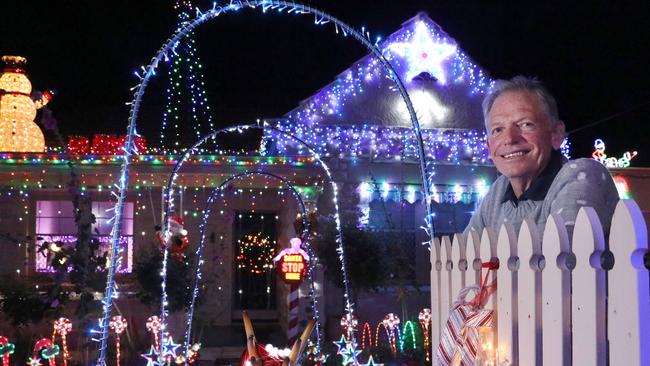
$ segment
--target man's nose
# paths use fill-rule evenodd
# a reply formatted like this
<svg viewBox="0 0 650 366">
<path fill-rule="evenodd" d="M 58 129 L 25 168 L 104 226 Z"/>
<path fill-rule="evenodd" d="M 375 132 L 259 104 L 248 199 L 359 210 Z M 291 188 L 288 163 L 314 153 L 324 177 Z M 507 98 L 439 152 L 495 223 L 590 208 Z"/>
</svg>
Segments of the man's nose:
<svg viewBox="0 0 650 366">
<path fill-rule="evenodd" d="M 521 132 L 519 128 L 515 126 L 513 126 L 505 129 L 503 136 L 504 138 L 504 143 L 509 144 L 515 144 L 521 141 Z"/>
</svg>

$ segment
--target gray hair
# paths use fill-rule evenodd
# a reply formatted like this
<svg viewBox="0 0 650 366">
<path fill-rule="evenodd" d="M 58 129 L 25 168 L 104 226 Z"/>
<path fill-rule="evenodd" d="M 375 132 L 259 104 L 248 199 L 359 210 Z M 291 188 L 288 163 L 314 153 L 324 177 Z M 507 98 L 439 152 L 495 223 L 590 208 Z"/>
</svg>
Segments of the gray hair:
<svg viewBox="0 0 650 366">
<path fill-rule="evenodd" d="M 508 92 L 528 92 L 536 96 L 544 107 L 550 120 L 552 125 L 556 125 L 559 121 L 559 117 L 557 105 L 555 99 L 541 81 L 533 77 L 529 77 L 518 75 L 509 80 L 497 80 L 483 100 L 482 105 L 485 126 L 488 127 L 488 115 L 496 99 L 502 94 Z"/>
</svg>

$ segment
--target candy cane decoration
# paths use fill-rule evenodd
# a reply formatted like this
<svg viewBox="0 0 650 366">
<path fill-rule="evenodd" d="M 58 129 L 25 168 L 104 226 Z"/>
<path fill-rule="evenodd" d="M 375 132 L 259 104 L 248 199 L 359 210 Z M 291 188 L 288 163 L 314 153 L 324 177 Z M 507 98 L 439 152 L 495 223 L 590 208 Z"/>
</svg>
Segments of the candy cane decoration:
<svg viewBox="0 0 650 366">
<path fill-rule="evenodd" d="M 67 360 L 70 359 L 67 344 L 67 340 L 66 336 L 72 329 L 72 323 L 68 318 L 62 317 L 54 321 L 54 331 L 52 339 L 54 344 L 55 339 L 55 335 L 58 334 L 61 336 L 63 349 L 63 360 L 64 366 L 67 366 Z"/>
<path fill-rule="evenodd" d="M 127 323 L 126 319 L 122 316 L 113 316 L 109 324 L 110 329 L 116 333 L 116 366 L 120 366 L 120 335 L 127 327 Z"/>
<path fill-rule="evenodd" d="M 393 313 L 387 314 L 382 322 L 387 330 L 389 334 L 389 341 L 390 345 L 393 355 L 397 355 L 397 342 L 398 338 L 401 342 L 401 337 L 399 333 L 399 328 L 400 320 L 398 316 Z"/>
<path fill-rule="evenodd" d="M 9 366 L 10 356 L 10 355 L 14 353 L 15 349 L 15 345 L 13 343 L 9 343 L 8 338 L 4 336 L 0 336 L 0 355 L 2 359 L 3 366 Z"/>
<path fill-rule="evenodd" d="M 158 317 L 154 315 L 148 318 L 146 324 L 146 329 L 154 335 L 154 349 L 158 350 L 160 349 L 159 336 L 160 331 L 162 326 Z"/>
<path fill-rule="evenodd" d="M 425 308 L 420 311 L 418 318 L 423 331 L 424 337 L 424 344 L 426 361 L 429 362 L 431 356 L 429 332 L 430 332 L 431 316 L 431 308 Z"/>
<path fill-rule="evenodd" d="M 33 351 L 33 357 L 29 361 L 30 366 L 41 365 L 40 361 L 39 354 L 45 359 L 49 361 L 49 366 L 56 366 L 55 358 L 59 353 L 59 347 L 53 343 L 49 338 L 43 338 L 36 342 Z"/>
</svg>

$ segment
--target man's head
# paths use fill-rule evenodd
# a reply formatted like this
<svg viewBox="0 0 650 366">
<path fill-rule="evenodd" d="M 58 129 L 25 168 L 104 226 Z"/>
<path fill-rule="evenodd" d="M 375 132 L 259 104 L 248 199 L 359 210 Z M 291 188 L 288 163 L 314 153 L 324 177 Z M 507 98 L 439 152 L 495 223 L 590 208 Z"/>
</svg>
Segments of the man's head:
<svg viewBox="0 0 650 366">
<path fill-rule="evenodd" d="M 564 124 L 558 117 L 557 106 L 555 100 L 545 87 L 537 80 L 520 76 L 508 80 L 499 80 L 483 101 L 483 111 L 488 137 L 488 148 L 490 156 L 499 171 L 510 179 L 515 195 L 520 196 L 547 165 L 552 151 L 559 149 L 564 138 Z"/>
</svg>

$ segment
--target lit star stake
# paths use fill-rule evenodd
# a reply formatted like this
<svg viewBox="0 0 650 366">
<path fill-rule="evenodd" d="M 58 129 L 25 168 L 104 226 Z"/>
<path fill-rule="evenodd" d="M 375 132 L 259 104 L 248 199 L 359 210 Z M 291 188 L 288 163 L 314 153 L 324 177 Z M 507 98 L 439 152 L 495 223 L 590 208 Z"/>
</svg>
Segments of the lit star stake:
<svg viewBox="0 0 650 366">
<path fill-rule="evenodd" d="M 149 352 L 144 354 L 141 354 L 142 357 L 147 360 L 147 366 L 157 366 L 162 365 L 157 361 L 158 357 L 158 354 L 154 346 L 151 346 Z"/>
<path fill-rule="evenodd" d="M 360 364 L 360 366 L 384 366 L 384 364 L 382 363 L 377 363 L 374 361 L 372 356 L 370 356 L 367 363 L 365 364 Z"/>
<path fill-rule="evenodd" d="M 356 359 L 357 361 L 357 357 L 361 352 L 361 350 L 356 350 L 356 345 L 351 342 L 346 342 L 346 345 L 345 349 L 341 351 L 341 355 L 343 356 L 343 362 L 342 360 L 343 365 L 347 365 L 351 363 L 355 365 L 357 364 Z"/>
<path fill-rule="evenodd" d="M 344 348 L 345 348 L 348 342 L 344 335 L 342 335 L 341 339 L 338 341 L 333 341 L 337 348 L 337 354 L 342 354 L 343 351 L 344 353 Z"/>
<path fill-rule="evenodd" d="M 446 75 L 441 63 L 456 53 L 457 49 L 456 45 L 446 43 L 442 40 L 434 40 L 425 22 L 419 21 L 415 26 L 413 33 L 408 42 L 396 42 L 389 45 L 388 50 L 405 59 L 408 65 L 408 68 L 405 79 L 409 81 L 414 77 L 423 72 L 427 72 L 438 80 L 442 84 L 446 84 Z"/>
</svg>

